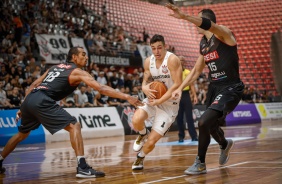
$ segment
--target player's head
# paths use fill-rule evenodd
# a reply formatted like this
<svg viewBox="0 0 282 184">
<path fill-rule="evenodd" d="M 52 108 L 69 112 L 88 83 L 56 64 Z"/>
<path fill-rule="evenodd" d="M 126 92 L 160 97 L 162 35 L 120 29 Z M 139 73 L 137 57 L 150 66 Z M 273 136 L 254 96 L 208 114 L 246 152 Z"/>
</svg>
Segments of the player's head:
<svg viewBox="0 0 282 184">
<path fill-rule="evenodd" d="M 157 60 L 163 59 L 166 53 L 166 47 L 164 37 L 161 35 L 155 34 L 150 40 L 150 45 L 152 49 L 152 51 L 154 55 Z"/>
<path fill-rule="evenodd" d="M 210 9 L 202 9 L 198 14 L 199 17 L 207 18 L 208 19 L 215 23 L 216 23 L 216 16 L 214 12 Z M 198 32 L 202 34 L 205 30 L 202 29 L 198 27 Z"/>
<path fill-rule="evenodd" d="M 87 55 L 84 49 L 82 48 L 84 47 L 72 47 L 69 51 L 67 58 L 67 62 L 71 62 L 75 63 L 78 67 L 82 67 L 86 66 L 88 59 Z"/>
</svg>

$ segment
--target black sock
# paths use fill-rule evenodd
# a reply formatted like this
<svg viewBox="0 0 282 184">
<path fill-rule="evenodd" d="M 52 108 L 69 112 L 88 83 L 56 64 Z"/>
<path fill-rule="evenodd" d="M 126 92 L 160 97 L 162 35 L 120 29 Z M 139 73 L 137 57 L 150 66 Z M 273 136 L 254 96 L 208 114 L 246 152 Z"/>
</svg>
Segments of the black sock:
<svg viewBox="0 0 282 184">
<path fill-rule="evenodd" d="M 205 157 L 203 157 L 199 156 L 199 161 L 200 159 L 201 163 L 205 163 Z"/>
<path fill-rule="evenodd" d="M 79 167 L 82 169 L 86 168 L 87 166 L 85 158 L 83 158 L 83 157 L 79 159 L 78 166 Z"/>
<path fill-rule="evenodd" d="M 227 146 L 228 143 L 226 139 L 225 141 L 221 146 L 220 144 L 220 149 L 221 149 L 225 150 Z"/>
</svg>

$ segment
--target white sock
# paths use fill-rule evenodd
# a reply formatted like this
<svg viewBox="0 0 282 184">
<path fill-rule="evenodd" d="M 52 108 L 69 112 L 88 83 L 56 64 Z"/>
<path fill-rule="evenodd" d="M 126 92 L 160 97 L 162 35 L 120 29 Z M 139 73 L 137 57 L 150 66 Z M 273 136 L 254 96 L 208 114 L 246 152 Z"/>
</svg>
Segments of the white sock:
<svg viewBox="0 0 282 184">
<path fill-rule="evenodd" d="M 0 153 L 0 160 L 4 160 L 4 159 Z"/>
<path fill-rule="evenodd" d="M 143 130 L 139 131 L 139 134 L 144 135 L 148 132 L 147 131 L 146 126 Z"/>
<path fill-rule="evenodd" d="M 142 149 L 138 154 L 139 157 L 145 157 L 146 155 L 143 151 Z"/>
</svg>

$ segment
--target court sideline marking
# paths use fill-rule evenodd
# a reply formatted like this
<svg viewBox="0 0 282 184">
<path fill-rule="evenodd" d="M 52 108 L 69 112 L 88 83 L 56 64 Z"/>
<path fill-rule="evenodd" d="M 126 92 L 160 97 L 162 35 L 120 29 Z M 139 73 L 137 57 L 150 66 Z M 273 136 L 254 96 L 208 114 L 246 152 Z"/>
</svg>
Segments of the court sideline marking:
<svg viewBox="0 0 282 184">
<path fill-rule="evenodd" d="M 178 178 L 189 176 L 189 175 L 182 175 L 178 176 L 172 177 L 167 177 L 163 179 L 158 180 L 154 180 L 149 182 L 139 183 L 142 184 L 148 184 L 155 183 L 159 182 L 166 181 Z M 207 169 L 208 173 L 210 171 L 219 170 L 223 168 L 226 168 L 236 166 L 245 164 L 249 163 L 248 160 L 247 162 L 243 162 L 230 165 L 222 167 L 213 168 L 211 169 Z M 192 175 L 191 175 L 190 176 L 194 176 Z"/>
</svg>

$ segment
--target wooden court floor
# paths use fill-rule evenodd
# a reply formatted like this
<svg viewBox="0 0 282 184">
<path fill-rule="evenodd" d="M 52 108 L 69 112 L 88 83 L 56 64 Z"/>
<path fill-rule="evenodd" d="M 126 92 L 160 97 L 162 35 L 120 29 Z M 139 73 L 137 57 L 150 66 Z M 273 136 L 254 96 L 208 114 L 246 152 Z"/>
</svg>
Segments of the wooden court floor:
<svg viewBox="0 0 282 184">
<path fill-rule="evenodd" d="M 278 184 L 282 184 L 282 121 L 276 121 L 278 120 L 255 125 L 237 126 L 224 128 L 226 137 L 232 138 L 235 142 L 229 161 L 224 167 L 219 167 L 218 163 L 219 151 L 218 145 L 212 142 L 208 150 L 206 161 L 208 173 L 201 175 L 185 175 L 184 170 L 193 163 L 197 152 L 197 146 L 188 139 L 183 143 L 178 143 L 177 132 L 170 132 L 160 140 L 153 152 L 146 156 L 144 166 L 144 170 L 140 172 L 132 172 L 131 166 L 136 157 L 136 153 L 132 149 L 133 142 L 136 136 L 129 136 L 113 137 L 98 139 L 85 140 L 85 154 L 90 165 L 99 170 L 106 172 L 105 178 L 79 179 L 75 178 L 76 170 L 76 159 L 69 142 L 63 142 L 48 144 L 21 145 L 5 160 L 4 165 L 7 170 L 5 175 L 0 175 L 0 183 L 29 183 L 33 184 L 46 183 L 61 183 L 102 184 L 106 183 L 121 184 L 128 184 L 141 183 L 145 184 L 158 183 L 172 184 L 177 183 L 190 183 L 195 184 L 199 183 L 212 184 L 266 184 L 264 183 Z"/>
</svg>

